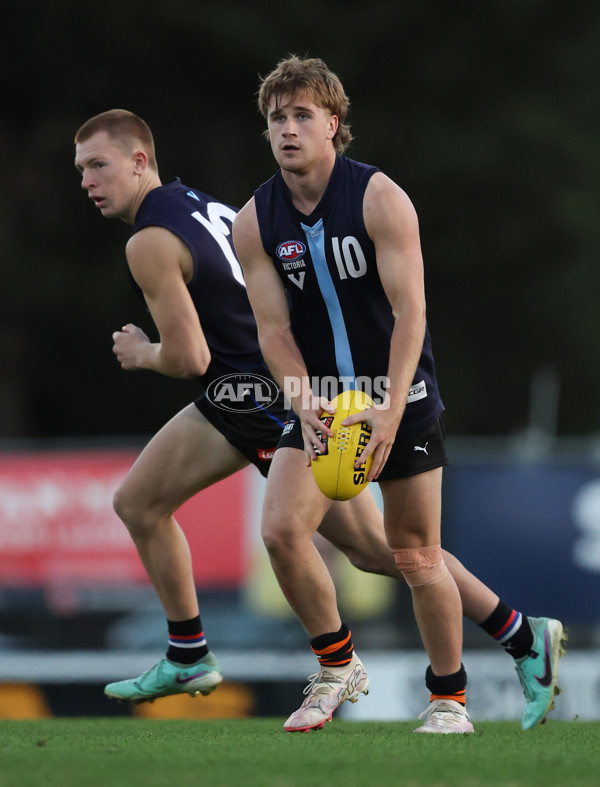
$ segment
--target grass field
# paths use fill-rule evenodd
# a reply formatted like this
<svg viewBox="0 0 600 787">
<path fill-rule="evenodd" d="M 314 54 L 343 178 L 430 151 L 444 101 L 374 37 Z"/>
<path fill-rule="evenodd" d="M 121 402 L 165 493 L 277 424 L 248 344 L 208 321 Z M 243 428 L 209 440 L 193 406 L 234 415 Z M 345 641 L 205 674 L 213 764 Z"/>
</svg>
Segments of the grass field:
<svg viewBox="0 0 600 787">
<path fill-rule="evenodd" d="M 598 785 L 600 781 L 600 722 L 552 722 L 524 734 L 517 722 L 479 722 L 473 736 L 412 735 L 415 722 L 350 722 L 336 719 L 322 731 L 305 734 L 283 734 L 281 718 L 216 721 L 150 721 L 131 719 L 65 718 L 39 721 L 0 721 L 0 787 L 118 787 L 136 785 L 143 787 L 200 787 L 303 787 L 323 785 L 382 787 L 397 785 L 408 787 L 499 785 Z"/>
</svg>

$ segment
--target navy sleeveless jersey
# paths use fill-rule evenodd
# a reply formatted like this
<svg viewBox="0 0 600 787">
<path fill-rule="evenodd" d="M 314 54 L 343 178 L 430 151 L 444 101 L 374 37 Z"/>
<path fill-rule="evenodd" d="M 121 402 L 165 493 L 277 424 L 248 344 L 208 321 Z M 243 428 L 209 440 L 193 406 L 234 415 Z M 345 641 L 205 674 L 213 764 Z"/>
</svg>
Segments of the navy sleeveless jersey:
<svg viewBox="0 0 600 787">
<path fill-rule="evenodd" d="M 241 267 L 235 254 L 231 237 L 231 225 L 238 209 L 221 203 L 204 193 L 186 186 L 177 178 L 149 192 L 144 199 L 135 217 L 133 234 L 146 227 L 153 226 L 164 227 L 181 239 L 189 249 L 193 259 L 193 275 L 188 288 L 200 320 L 211 354 L 211 363 L 201 381 L 205 387 L 216 377 L 233 372 L 267 372 L 259 347 L 255 322 L 247 296 Z M 144 298 L 140 289 L 131 276 L 135 291 Z"/>
<path fill-rule="evenodd" d="M 293 335 L 303 356 L 309 376 L 319 386 L 325 377 L 330 390 L 333 377 L 339 382 L 334 391 L 349 387 L 361 388 L 378 400 L 379 381 L 388 374 L 390 341 L 394 323 L 392 311 L 378 274 L 374 245 L 368 236 L 363 219 L 363 199 L 369 180 L 378 169 L 338 155 L 327 189 L 318 205 L 309 217 L 294 208 L 291 196 L 280 171 L 258 188 L 254 195 L 261 238 L 266 253 L 271 257 L 287 293 Z M 423 347 L 399 433 L 408 433 L 427 427 L 444 409 L 438 388 L 429 332 L 427 328 Z M 331 397 L 321 386 L 320 392 Z"/>
</svg>

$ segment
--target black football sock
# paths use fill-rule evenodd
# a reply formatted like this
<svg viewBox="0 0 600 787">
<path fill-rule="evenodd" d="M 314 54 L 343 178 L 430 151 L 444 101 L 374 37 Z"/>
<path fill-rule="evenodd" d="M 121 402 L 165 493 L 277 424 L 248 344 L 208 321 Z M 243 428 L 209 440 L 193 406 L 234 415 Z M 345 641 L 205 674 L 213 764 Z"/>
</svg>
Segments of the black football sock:
<svg viewBox="0 0 600 787">
<path fill-rule="evenodd" d="M 353 651 L 353 645 L 350 629 L 343 623 L 339 631 L 321 635 L 311 640 L 310 644 L 322 667 L 342 667 L 348 665 L 352 659 Z"/>
<path fill-rule="evenodd" d="M 516 660 L 528 655 L 533 645 L 534 637 L 527 617 L 516 611 L 500 600 L 496 608 L 488 618 L 478 625 L 503 646 L 506 651 Z"/>
<path fill-rule="evenodd" d="M 425 682 L 427 687 L 430 692 L 430 701 L 441 699 L 453 700 L 463 705 L 466 705 L 466 691 L 467 675 L 462 663 L 460 670 L 453 674 L 441 676 L 435 676 L 429 665 L 426 672 Z"/>
<path fill-rule="evenodd" d="M 167 621 L 169 634 L 169 645 L 166 656 L 171 661 L 182 664 L 191 664 L 202 658 L 208 653 L 208 649 L 199 615 L 189 620 L 181 621 Z"/>
</svg>

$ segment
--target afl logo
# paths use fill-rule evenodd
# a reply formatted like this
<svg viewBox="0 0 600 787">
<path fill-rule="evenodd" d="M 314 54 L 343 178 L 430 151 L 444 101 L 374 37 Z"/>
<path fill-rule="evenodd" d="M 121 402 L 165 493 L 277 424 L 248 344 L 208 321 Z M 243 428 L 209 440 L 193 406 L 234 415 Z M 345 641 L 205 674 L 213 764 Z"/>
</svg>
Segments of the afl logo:
<svg viewBox="0 0 600 787">
<path fill-rule="evenodd" d="M 278 387 L 272 379 L 258 374 L 250 373 L 230 373 L 217 378 L 210 383 L 206 390 L 206 397 L 215 407 L 232 412 L 253 412 L 267 409 L 277 401 L 280 392 Z"/>
<path fill-rule="evenodd" d="M 284 261 L 293 261 L 301 259 L 306 254 L 306 247 L 302 242 L 293 240 L 295 241 L 287 241 L 282 243 L 277 247 L 276 252 L 278 258 Z"/>
</svg>

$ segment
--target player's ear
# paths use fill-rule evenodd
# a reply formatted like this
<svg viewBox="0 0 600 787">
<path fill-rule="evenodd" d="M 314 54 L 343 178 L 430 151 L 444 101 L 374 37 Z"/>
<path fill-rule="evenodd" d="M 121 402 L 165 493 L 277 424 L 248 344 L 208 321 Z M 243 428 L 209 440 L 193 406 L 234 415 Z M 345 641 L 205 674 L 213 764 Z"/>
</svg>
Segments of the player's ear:
<svg viewBox="0 0 600 787">
<path fill-rule="evenodd" d="M 148 155 L 143 151 L 138 149 L 134 151 L 133 157 L 134 169 L 135 172 L 141 174 L 146 170 L 148 163 Z"/>
<path fill-rule="evenodd" d="M 329 119 L 328 131 L 327 135 L 327 139 L 333 139 L 338 129 L 339 124 L 339 120 L 337 115 L 331 115 Z"/>
</svg>

